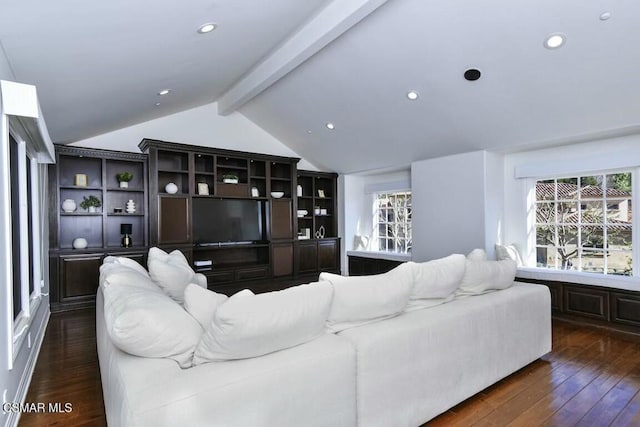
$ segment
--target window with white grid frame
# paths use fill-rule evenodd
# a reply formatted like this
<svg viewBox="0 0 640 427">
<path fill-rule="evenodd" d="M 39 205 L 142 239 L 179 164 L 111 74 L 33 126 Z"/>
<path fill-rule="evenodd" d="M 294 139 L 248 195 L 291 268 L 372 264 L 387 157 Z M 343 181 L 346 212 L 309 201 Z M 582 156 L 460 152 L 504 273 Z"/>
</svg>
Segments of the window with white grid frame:
<svg viewBox="0 0 640 427">
<path fill-rule="evenodd" d="M 632 172 L 599 174 L 542 180 L 536 181 L 536 199 L 535 204 L 536 226 L 536 263 L 538 267 L 630 276 L 633 275 L 632 224 Z"/>
<path fill-rule="evenodd" d="M 411 251 L 412 243 L 412 234 L 411 219 L 412 213 L 411 192 L 406 191 L 404 192 L 383 192 L 374 194 L 373 219 L 375 244 L 377 245 L 377 250 L 390 252 L 407 253 Z"/>
</svg>

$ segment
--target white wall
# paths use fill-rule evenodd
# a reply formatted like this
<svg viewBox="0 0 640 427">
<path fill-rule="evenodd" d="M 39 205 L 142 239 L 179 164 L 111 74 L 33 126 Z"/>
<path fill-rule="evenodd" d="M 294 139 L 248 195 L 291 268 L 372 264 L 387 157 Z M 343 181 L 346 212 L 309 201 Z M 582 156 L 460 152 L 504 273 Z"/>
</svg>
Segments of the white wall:
<svg viewBox="0 0 640 427">
<path fill-rule="evenodd" d="M 31 339 L 23 341 L 14 359 L 12 370 L 8 369 L 7 341 L 13 338 L 12 325 L 6 325 L 4 319 L 9 318 L 11 310 L 3 297 L 0 306 L 0 318 L 3 323 L 0 328 L 0 391 L 3 397 L 2 402 L 20 402 L 24 400 L 39 350 L 39 345 L 43 337 L 49 315 L 49 303 L 48 294 L 49 290 L 47 263 L 43 272 L 44 284 L 42 291 L 44 295 L 37 309 L 31 316 L 31 320 L 28 327 L 23 333 L 29 335 Z M 16 81 L 8 62 L 0 48 L 0 80 Z M 16 414 L 7 414 L 0 410 L 0 425 L 4 426 L 15 425 L 17 418 Z M 11 268 L 4 263 L 8 258 L 4 245 L 0 245 L 0 269 Z M 39 237 L 45 254 L 48 250 L 48 229 L 45 223 L 44 231 L 45 235 Z M 11 215 L 8 207 L 4 206 L 0 213 L 0 223 L 7 219 L 2 215 Z M 8 177 L 8 169 L 3 164 L 0 168 L 0 180 L 5 179 L 5 173 Z M 6 123 L 0 123 L 0 136 L 9 130 L 4 127 Z M 9 283 L 1 283 L 3 291 L 13 286 Z"/>
<path fill-rule="evenodd" d="M 523 256 L 531 265 L 535 265 L 535 253 L 533 249 L 526 251 L 529 241 L 528 231 L 531 227 L 527 225 L 528 218 L 527 207 L 527 197 L 533 197 L 529 193 L 533 186 L 536 178 L 541 178 L 557 176 L 567 176 L 600 171 L 640 167 L 640 135 L 628 136 L 552 148 L 509 154 L 504 157 L 504 202 L 503 243 L 516 243 L 523 252 Z"/>
<path fill-rule="evenodd" d="M 239 113 L 233 113 L 227 116 L 220 116 L 217 112 L 217 102 L 142 123 L 87 139 L 76 142 L 70 145 L 76 146 L 134 152 L 140 152 L 138 145 L 142 139 L 147 138 L 185 144 L 204 146 L 292 157 L 301 157 L 271 135 Z M 298 169 L 317 170 L 316 166 L 305 160 L 301 160 L 298 164 Z"/>
<path fill-rule="evenodd" d="M 485 152 L 478 151 L 415 162 L 411 165 L 413 214 L 412 218 L 413 236 L 412 260 L 420 262 L 442 257 L 454 253 L 469 253 L 473 248 L 485 248 Z"/>
</svg>

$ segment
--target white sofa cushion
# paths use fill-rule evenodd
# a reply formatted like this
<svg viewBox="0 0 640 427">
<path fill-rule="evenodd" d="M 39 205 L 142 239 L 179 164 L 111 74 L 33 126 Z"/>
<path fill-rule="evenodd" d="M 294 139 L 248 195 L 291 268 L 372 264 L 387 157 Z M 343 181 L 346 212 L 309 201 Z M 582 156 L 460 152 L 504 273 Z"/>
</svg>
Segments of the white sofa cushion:
<svg viewBox="0 0 640 427">
<path fill-rule="evenodd" d="M 190 266 L 182 251 L 176 250 L 169 253 L 155 247 L 149 248 L 148 261 L 149 273 L 153 281 L 159 286 L 172 298 L 180 303 L 184 303 L 184 290 L 189 283 L 200 283 L 200 279 L 196 279 L 196 274 Z"/>
<path fill-rule="evenodd" d="M 403 311 L 407 305 L 413 286 L 413 276 L 412 269 L 406 262 L 386 273 L 377 275 L 347 277 L 324 272 L 320 274 L 320 281 L 325 280 L 331 282 L 334 288 L 334 295 L 327 321 L 327 329 L 331 332 L 337 332 L 342 330 L 392 317 Z"/>
<path fill-rule="evenodd" d="M 155 291 L 162 293 L 162 291 L 151 279 L 148 274 L 130 266 L 119 262 L 108 262 L 102 264 L 99 269 L 100 273 L 99 281 L 99 285 L 104 288 L 105 287 L 126 285 L 143 287 Z"/>
<path fill-rule="evenodd" d="M 465 256 L 461 254 L 454 254 L 443 258 L 421 263 L 410 262 L 413 274 L 414 286 L 411 296 L 411 300 L 418 299 L 447 298 L 457 289 L 465 273 Z"/>
<path fill-rule="evenodd" d="M 485 261 L 489 258 L 488 257 L 485 250 L 484 249 L 477 248 L 473 250 L 467 255 L 467 259 L 471 261 Z"/>
<path fill-rule="evenodd" d="M 116 346 L 126 352 L 137 356 L 157 358 L 169 358 L 175 360 L 182 367 L 190 367 L 194 350 L 202 334 L 202 328 L 195 319 L 191 316 L 178 304 L 162 292 L 153 290 L 144 287 L 124 285 L 102 287 L 104 298 L 104 312 L 106 328 L 111 339 Z"/>
<path fill-rule="evenodd" d="M 203 329 L 207 329 L 211 323 L 218 307 L 228 299 L 226 295 L 214 292 L 204 288 L 196 284 L 190 284 L 186 286 L 184 294 L 184 309 L 196 319 Z"/>
<path fill-rule="evenodd" d="M 511 260 L 493 261 L 472 261 L 466 260 L 466 266 L 465 273 L 456 295 L 477 295 L 496 290 L 505 289 L 513 285 L 517 268 L 515 261 Z"/>
<path fill-rule="evenodd" d="M 140 264 L 136 261 L 127 257 L 108 256 L 103 259 L 103 264 L 117 264 L 121 265 L 126 266 L 150 278 L 148 271 Z"/>
<path fill-rule="evenodd" d="M 218 308 L 209 327 L 205 331 L 194 353 L 194 365 L 214 361 L 249 358 L 263 355 L 310 341 L 323 333 L 332 298 L 333 290 L 329 283 L 317 282 L 288 288 L 284 290 L 255 295 L 250 291 L 245 289 L 232 296 Z"/>
<path fill-rule="evenodd" d="M 501 260 L 510 259 L 516 262 L 516 265 L 519 267 L 523 266 L 523 262 L 518 249 L 515 244 L 507 245 L 495 244 L 496 259 Z"/>
</svg>

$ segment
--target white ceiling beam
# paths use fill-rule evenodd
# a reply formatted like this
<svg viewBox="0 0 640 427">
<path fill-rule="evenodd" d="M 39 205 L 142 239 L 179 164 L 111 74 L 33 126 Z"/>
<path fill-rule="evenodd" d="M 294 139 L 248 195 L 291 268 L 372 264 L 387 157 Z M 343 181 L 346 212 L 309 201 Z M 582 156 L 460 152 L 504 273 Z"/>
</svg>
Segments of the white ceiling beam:
<svg viewBox="0 0 640 427">
<path fill-rule="evenodd" d="M 228 115 L 236 110 L 294 69 L 389 0 L 334 0 L 290 37 L 279 47 L 257 65 L 246 75 L 223 94 L 218 100 L 218 113 L 222 115 Z"/>
</svg>

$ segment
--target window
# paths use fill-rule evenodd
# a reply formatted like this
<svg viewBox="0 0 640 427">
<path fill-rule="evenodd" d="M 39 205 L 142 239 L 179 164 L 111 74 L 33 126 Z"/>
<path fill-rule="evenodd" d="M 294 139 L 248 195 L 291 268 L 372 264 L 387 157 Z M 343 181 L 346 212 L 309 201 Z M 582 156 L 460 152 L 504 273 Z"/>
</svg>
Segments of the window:
<svg viewBox="0 0 640 427">
<path fill-rule="evenodd" d="M 385 192 L 375 194 L 374 203 L 373 221 L 374 225 L 374 247 L 377 243 L 377 250 L 403 253 L 407 253 L 411 251 L 412 241 L 411 216 L 412 212 L 411 197 L 411 192 Z"/>
<path fill-rule="evenodd" d="M 581 271 L 617 275 L 633 275 L 632 228 L 632 172 L 623 172 L 542 180 L 536 182 L 535 220 L 536 224 L 536 261 L 538 267 Z"/>
<path fill-rule="evenodd" d="M 0 80 L 0 178 L 0 277 L 0 298 L 3 302 L 0 313 L 6 341 L 1 345 L 6 354 L 7 369 L 12 370 L 19 353 L 26 354 L 31 350 L 25 348 L 31 331 L 39 333 L 33 323 L 39 314 L 45 316 L 41 298 L 46 298 L 46 224 L 41 220 L 46 218 L 47 200 L 46 194 L 47 182 L 47 163 L 54 162 L 54 149 L 39 111 L 35 86 Z"/>
</svg>

